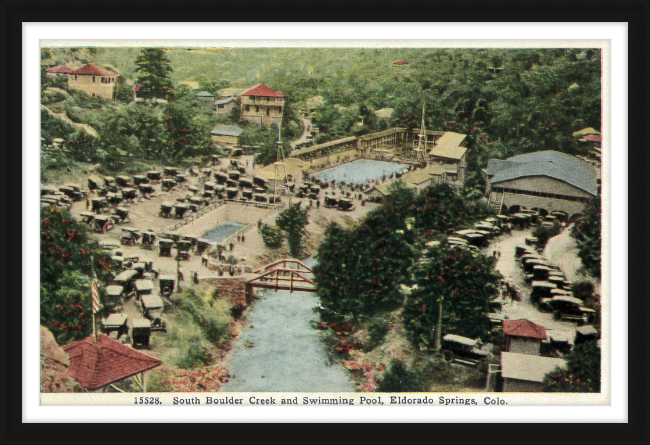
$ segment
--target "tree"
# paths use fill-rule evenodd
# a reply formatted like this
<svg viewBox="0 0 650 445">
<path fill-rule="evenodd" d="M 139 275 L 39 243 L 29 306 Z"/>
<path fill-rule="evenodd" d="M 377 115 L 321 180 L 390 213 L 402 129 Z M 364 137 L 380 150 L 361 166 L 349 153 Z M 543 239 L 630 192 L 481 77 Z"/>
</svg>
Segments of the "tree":
<svg viewBox="0 0 650 445">
<path fill-rule="evenodd" d="M 41 268 L 40 272 L 41 284 L 40 323 L 52 332 L 59 344 L 65 344 L 88 336 L 92 330 L 91 317 L 91 258 L 94 258 L 94 268 L 99 280 L 102 285 L 111 281 L 111 267 L 108 256 L 91 237 L 86 226 L 76 221 L 68 211 L 55 207 L 48 207 L 41 210 L 41 250 L 40 254 Z"/>
<path fill-rule="evenodd" d="M 378 384 L 376 391 L 379 392 L 418 392 L 425 391 L 426 389 L 417 372 L 408 370 L 402 361 L 392 361 L 388 369 L 386 370 Z"/>
<path fill-rule="evenodd" d="M 167 57 L 164 49 L 158 48 L 143 48 L 135 60 L 138 76 L 135 82 L 142 86 L 145 94 L 155 97 L 163 97 L 165 92 L 171 88 L 172 84 L 169 75 L 173 71 L 170 60 Z"/>
<path fill-rule="evenodd" d="M 473 202 L 462 196 L 447 184 L 438 184 L 422 190 L 416 197 L 414 205 L 415 226 L 419 231 L 432 235 L 443 233 L 451 229 L 456 229 L 468 223 L 488 215 L 489 211 L 486 205 L 479 202 Z"/>
<path fill-rule="evenodd" d="M 431 250 L 428 258 L 417 266 L 414 272 L 416 287 L 408 296 L 404 309 L 404 322 L 410 340 L 416 347 L 423 346 L 431 350 L 436 342 L 436 329 L 439 319 L 439 314 L 442 313 L 440 335 L 455 334 L 471 338 L 486 337 L 489 331 L 488 304 L 492 296 L 496 295 L 501 277 L 495 268 L 495 259 L 479 254 L 474 254 L 467 250 L 442 245 Z"/>
<path fill-rule="evenodd" d="M 601 384 L 601 351 L 596 341 L 590 341 L 574 346 L 568 359 L 566 369 L 557 368 L 553 371 L 545 376 L 543 383 L 544 385 L 544 392 L 565 392 L 596 393 L 600 392 Z"/>
<path fill-rule="evenodd" d="M 601 204 L 599 200 L 595 200 L 592 206 L 588 209 L 585 217 L 577 221 L 572 228 L 570 234 L 576 241 L 578 248 L 578 255 L 582 261 L 582 265 L 588 274 L 596 278 L 600 279 L 601 275 L 601 248 L 602 242 L 601 221 L 602 217 L 601 208 Z"/>
<path fill-rule="evenodd" d="M 276 248 L 281 246 L 283 241 L 283 236 L 281 230 L 276 227 L 273 227 L 268 225 L 264 225 L 261 230 L 262 238 L 266 246 L 272 248 Z"/>
<path fill-rule="evenodd" d="M 302 251 L 302 239 L 306 233 L 305 228 L 308 223 L 308 208 L 301 209 L 299 204 L 297 205 L 293 205 L 282 212 L 280 214 L 276 220 L 276 224 L 278 228 L 286 232 L 287 239 L 291 255 L 296 258 L 300 258 Z"/>
<path fill-rule="evenodd" d="M 400 285 L 407 283 L 410 279 L 409 269 L 416 255 L 414 233 L 406 224 L 409 213 L 408 195 L 399 188 L 389 195 L 386 203 L 368 214 L 354 227 L 345 229 L 334 223 L 326 227 L 325 236 L 317 251 L 318 264 L 314 268 L 314 274 L 318 285 L 318 293 L 324 307 L 339 314 L 350 315 L 356 320 L 361 316 L 371 316 L 377 313 L 396 309 L 402 304 L 404 299 Z"/>
</svg>

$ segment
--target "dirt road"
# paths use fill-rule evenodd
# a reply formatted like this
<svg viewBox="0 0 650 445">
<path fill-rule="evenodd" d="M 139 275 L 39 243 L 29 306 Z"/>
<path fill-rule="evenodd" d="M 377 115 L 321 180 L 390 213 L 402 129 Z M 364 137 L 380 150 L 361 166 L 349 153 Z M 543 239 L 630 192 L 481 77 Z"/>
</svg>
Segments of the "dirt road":
<svg viewBox="0 0 650 445">
<path fill-rule="evenodd" d="M 505 305 L 504 312 L 509 319 L 520 319 L 525 318 L 539 325 L 543 326 L 548 330 L 559 330 L 563 331 L 574 332 L 576 327 L 575 323 L 564 321 L 557 321 L 553 319 L 553 314 L 540 312 L 534 304 L 530 301 L 531 287 L 525 282 L 523 270 L 515 257 L 515 247 L 518 245 L 524 245 L 525 238 L 531 235 L 531 229 L 513 231 L 511 236 L 503 235 L 493 240 L 485 253 L 489 255 L 496 249 L 500 249 L 501 255 L 497 263 L 497 268 L 502 274 L 507 279 L 517 286 L 520 291 L 521 301 L 512 301 Z"/>
</svg>

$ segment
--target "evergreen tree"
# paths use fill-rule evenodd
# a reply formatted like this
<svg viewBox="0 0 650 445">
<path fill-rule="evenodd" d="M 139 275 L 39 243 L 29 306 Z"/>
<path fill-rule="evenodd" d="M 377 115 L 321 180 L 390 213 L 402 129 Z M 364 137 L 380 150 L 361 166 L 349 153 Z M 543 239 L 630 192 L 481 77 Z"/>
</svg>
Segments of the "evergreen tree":
<svg viewBox="0 0 650 445">
<path fill-rule="evenodd" d="M 300 204 L 291 206 L 282 212 L 275 221 L 278 228 L 286 232 L 290 251 L 292 256 L 296 258 L 300 257 L 302 249 L 302 239 L 306 233 L 305 228 L 308 223 L 308 209 L 301 209 Z"/>
<path fill-rule="evenodd" d="M 173 71 L 170 60 L 167 57 L 164 49 L 158 48 L 143 48 L 135 60 L 138 75 L 136 83 L 142 86 L 145 93 L 153 97 L 163 97 L 166 91 L 170 89 L 172 85 L 169 75 Z"/>
</svg>

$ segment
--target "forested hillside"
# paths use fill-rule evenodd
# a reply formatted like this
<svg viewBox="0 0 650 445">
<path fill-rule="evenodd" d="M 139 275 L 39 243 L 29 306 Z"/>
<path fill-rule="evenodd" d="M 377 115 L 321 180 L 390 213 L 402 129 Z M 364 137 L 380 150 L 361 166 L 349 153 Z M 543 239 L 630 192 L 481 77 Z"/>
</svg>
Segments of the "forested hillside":
<svg viewBox="0 0 650 445">
<path fill-rule="evenodd" d="M 165 51 L 173 69 L 170 78 L 175 88 L 186 82 L 214 93 L 225 87 L 245 87 L 263 83 L 288 95 L 288 104 L 292 114 L 283 133 L 288 137 L 300 135 L 299 118 L 295 111 L 303 108 L 308 98 L 319 95 L 326 101 L 316 110 L 313 122 L 321 128 L 320 142 L 355 134 L 363 134 L 395 125 L 419 127 L 422 103 L 426 103 L 426 123 L 428 129 L 449 130 L 469 134 L 468 145 L 478 166 L 484 166 L 490 156 L 502 158 L 516 154 L 541 150 L 554 150 L 576 153 L 579 149 L 571 133 L 586 127 L 601 128 L 601 58 L 598 50 L 560 49 L 442 49 L 226 48 L 169 48 Z M 119 72 L 128 86 L 137 78 L 135 61 L 140 48 L 50 48 L 44 51 L 44 63 L 80 63 L 92 62 L 111 66 Z M 116 121 L 124 110 L 115 110 L 117 104 L 92 104 L 80 97 L 58 102 L 50 98 L 57 112 L 65 111 L 75 122 L 89 123 L 102 134 L 115 133 Z M 121 150 L 147 152 L 151 141 L 165 134 L 162 129 L 148 134 L 146 142 L 139 135 L 141 131 L 130 129 L 121 133 L 130 140 L 113 141 L 109 145 Z M 183 112 L 188 118 L 187 130 L 204 132 L 218 120 L 205 110 L 185 106 Z M 184 153 L 168 151 L 169 156 L 182 156 L 202 150 L 207 141 L 197 135 L 196 147 Z M 390 119 L 378 119 L 372 111 L 390 107 L 395 111 Z M 131 98 L 128 88 L 122 87 L 120 97 L 127 103 Z M 397 59 L 406 60 L 408 64 L 398 69 L 391 63 Z M 141 116 L 143 121 L 151 121 L 152 116 Z M 106 142 L 95 142 L 105 149 Z"/>
</svg>

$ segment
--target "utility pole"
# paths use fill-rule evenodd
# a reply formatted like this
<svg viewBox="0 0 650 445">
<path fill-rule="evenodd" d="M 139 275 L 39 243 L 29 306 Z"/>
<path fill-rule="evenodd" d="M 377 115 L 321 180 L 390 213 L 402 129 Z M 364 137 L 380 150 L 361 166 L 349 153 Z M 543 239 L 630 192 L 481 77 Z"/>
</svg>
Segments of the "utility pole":
<svg viewBox="0 0 650 445">
<path fill-rule="evenodd" d="M 442 315 L 443 311 L 442 306 L 443 301 L 442 296 L 439 301 L 438 308 L 438 317 L 435 336 L 435 340 L 434 347 L 436 352 L 439 353 L 441 349 L 441 337 Z"/>
<path fill-rule="evenodd" d="M 181 292 L 182 288 L 181 289 L 180 270 L 180 256 L 177 251 L 176 259 L 177 265 L 177 292 Z"/>
</svg>

